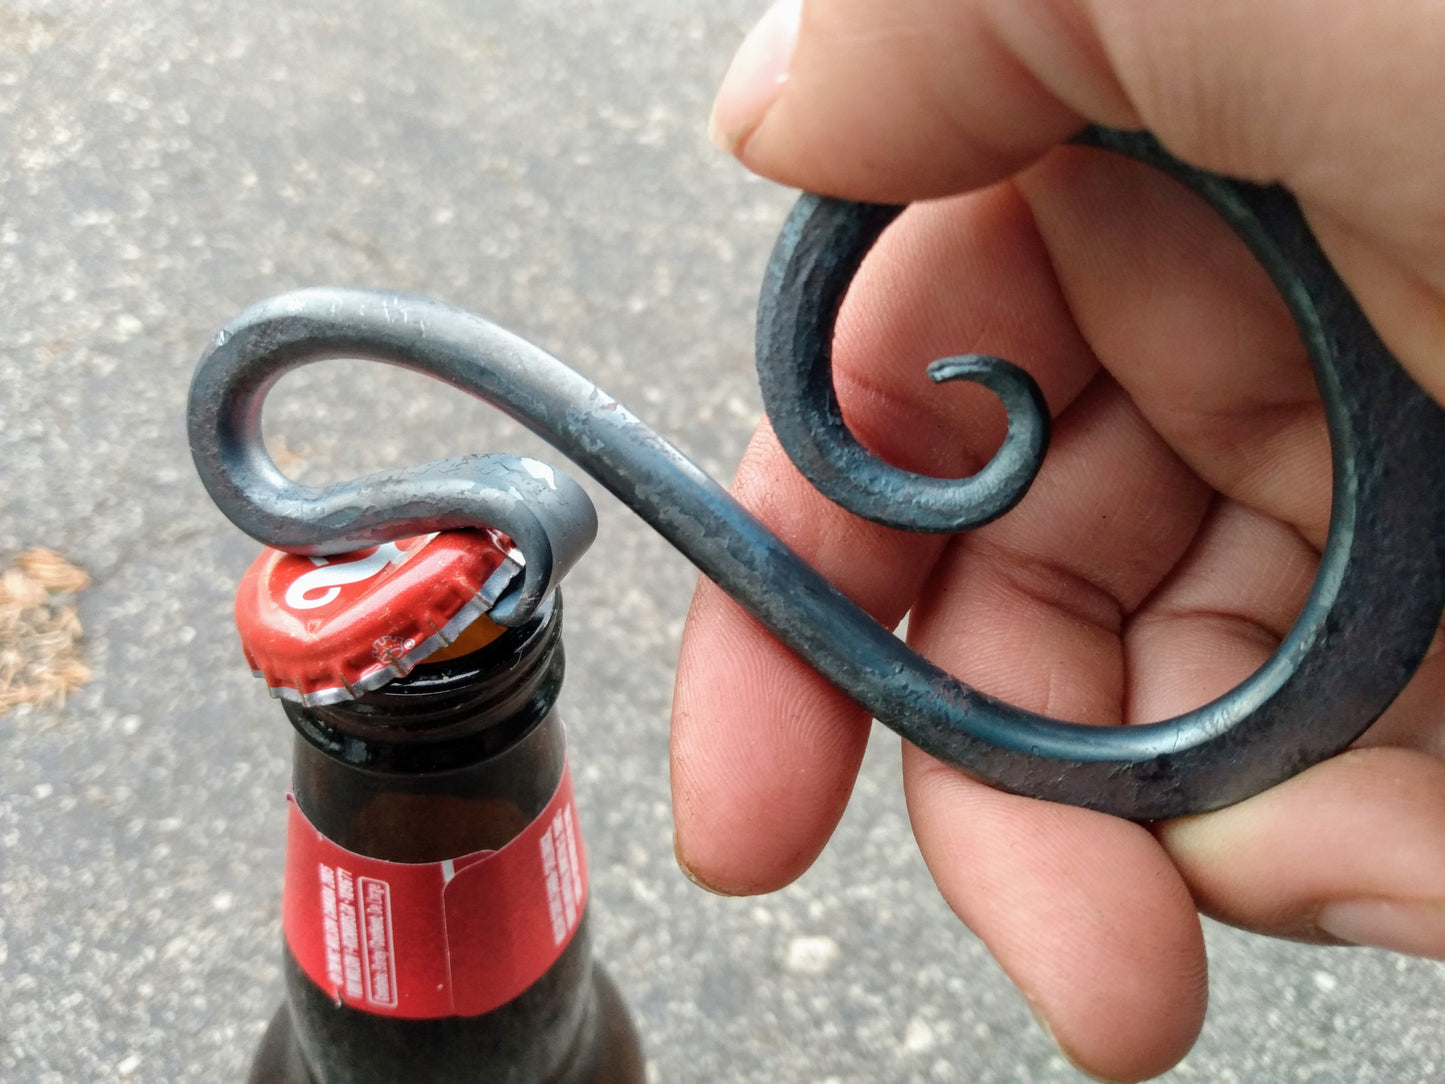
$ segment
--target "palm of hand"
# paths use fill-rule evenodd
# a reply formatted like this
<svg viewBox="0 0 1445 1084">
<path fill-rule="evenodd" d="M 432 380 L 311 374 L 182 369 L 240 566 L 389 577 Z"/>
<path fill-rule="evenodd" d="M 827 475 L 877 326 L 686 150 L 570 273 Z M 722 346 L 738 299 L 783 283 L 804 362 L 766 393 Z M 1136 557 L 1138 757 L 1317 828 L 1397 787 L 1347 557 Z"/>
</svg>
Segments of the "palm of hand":
<svg viewBox="0 0 1445 1084">
<path fill-rule="evenodd" d="M 982 390 L 936 389 L 921 376 L 927 360 L 976 350 L 1028 364 L 1056 412 L 1054 443 L 1036 485 L 1017 510 L 987 528 L 950 539 L 904 535 L 856 520 L 824 502 L 795 474 L 764 427 L 740 470 L 735 490 L 770 526 L 884 622 L 908 614 L 913 646 L 972 686 L 1035 712 L 1098 725 L 1169 718 L 1231 688 L 1266 659 L 1297 613 L 1311 584 L 1330 513 L 1330 459 L 1323 414 L 1302 346 L 1264 274 L 1212 212 L 1149 168 L 1080 150 L 1060 150 L 1017 180 L 975 195 L 912 208 L 864 265 L 839 324 L 835 378 L 850 425 L 879 454 L 905 468 L 955 477 L 984 461 L 1001 433 L 1001 413 Z M 947 901 L 989 945 L 1068 1050 L 1093 1067 L 1132 1077 L 1161 1069 L 1183 1054 L 1203 1018 L 1205 967 L 1196 908 L 1265 933 L 1314 939 L 1357 938 L 1386 899 L 1411 908 L 1445 897 L 1445 868 L 1419 857 L 1445 844 L 1445 772 L 1435 755 L 1444 669 L 1433 655 L 1392 712 L 1351 753 L 1223 813 L 1149 828 L 996 792 L 905 748 L 905 777 L 917 841 Z M 674 778 L 680 853 L 700 880 L 731 891 L 762 891 L 790 881 L 814 858 L 841 813 L 866 740 L 867 720 L 706 586 L 695 605 L 679 675 Z M 1393 911 L 1383 920 L 1404 949 L 1445 955 L 1445 920 L 1405 922 Z"/>
</svg>

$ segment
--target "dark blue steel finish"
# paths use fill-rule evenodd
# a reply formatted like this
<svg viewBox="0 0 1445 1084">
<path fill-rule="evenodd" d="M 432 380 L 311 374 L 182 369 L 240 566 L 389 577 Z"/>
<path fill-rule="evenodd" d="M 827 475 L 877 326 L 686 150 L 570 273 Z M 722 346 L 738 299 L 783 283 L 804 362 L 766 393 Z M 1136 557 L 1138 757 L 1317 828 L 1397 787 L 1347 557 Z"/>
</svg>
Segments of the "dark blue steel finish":
<svg viewBox="0 0 1445 1084">
<path fill-rule="evenodd" d="M 300 552 L 329 553 L 442 528 L 487 522 L 513 535 L 527 557 L 526 580 L 505 598 L 507 620 L 523 621 L 590 539 L 594 525 L 579 489 L 535 462 L 483 455 L 382 474 L 323 490 L 298 487 L 279 473 L 261 445 L 258 419 L 266 392 L 287 369 L 326 357 L 368 357 L 425 372 L 496 405 L 546 439 L 623 500 L 809 664 L 901 736 L 968 773 L 1006 789 L 1143 820 L 1200 812 L 1246 798 L 1345 748 L 1388 706 L 1418 666 L 1445 606 L 1445 414 L 1401 371 L 1333 272 L 1288 194 L 1200 173 L 1173 160 L 1146 134 L 1092 130 L 1084 139 L 1161 167 L 1201 193 L 1247 242 L 1280 289 L 1307 344 L 1326 406 L 1336 476 L 1329 540 L 1309 602 L 1280 648 L 1254 676 L 1209 705 L 1164 723 L 1103 729 L 1049 720 L 986 697 L 921 658 L 823 579 L 677 450 L 609 396 L 547 353 L 476 316 L 428 299 L 340 289 L 303 290 L 253 306 L 222 332 L 200 363 L 192 385 L 189 423 L 193 455 L 204 483 L 222 510 L 254 538 Z M 830 343 L 838 306 L 867 249 L 899 210 L 804 196 L 784 230 L 767 276 L 759 322 L 759 367 L 769 414 L 799 466 L 833 499 L 861 515 L 913 530 L 953 531 L 984 522 L 1006 511 L 1027 489 L 1047 444 L 1047 412 L 1031 378 L 999 359 L 970 357 L 935 363 L 935 378 L 961 376 L 993 387 L 1009 410 L 1009 435 L 995 459 L 970 480 L 925 479 L 879 463 L 846 432 L 830 385 Z"/>
<path fill-rule="evenodd" d="M 934 382 L 962 379 L 986 385 L 1002 400 L 1009 418 L 1004 444 L 985 467 L 967 480 L 940 479 L 901 470 L 869 453 L 845 427 L 830 372 L 833 328 L 839 308 L 864 254 L 904 207 L 864 204 L 804 195 L 784 225 L 764 278 L 757 335 L 757 363 L 765 409 L 783 448 L 809 481 L 833 502 L 883 524 L 918 532 L 954 533 L 984 524 L 1009 510 L 1024 495 L 1040 468 L 1049 437 L 1050 415 L 1039 388 L 1027 372 L 1000 358 L 969 355 L 935 361 L 927 370 Z"/>
<path fill-rule="evenodd" d="M 286 372 L 323 356 L 387 360 L 414 357 L 412 367 L 447 380 L 453 370 L 464 374 L 451 381 L 493 402 L 517 397 L 519 412 L 543 411 L 552 401 L 529 401 L 505 379 L 506 365 L 477 366 L 472 353 L 493 352 L 506 361 L 513 358 L 489 342 L 450 342 L 430 336 L 426 321 L 436 312 L 454 312 L 434 302 L 362 292 L 301 291 L 254 307 L 220 334 L 193 377 L 187 413 L 193 458 L 210 495 L 244 531 L 266 544 L 303 554 L 343 553 L 378 542 L 439 530 L 488 524 L 508 533 L 527 560 L 521 578 L 505 591 L 489 614 L 502 625 L 522 625 L 596 537 L 595 507 L 575 480 L 537 460 L 502 454 L 466 456 L 376 474 L 323 489 L 298 485 L 283 475 L 268 454 L 261 437 L 261 408 L 269 391 Z M 398 531 L 398 520 L 416 528 Z"/>
</svg>

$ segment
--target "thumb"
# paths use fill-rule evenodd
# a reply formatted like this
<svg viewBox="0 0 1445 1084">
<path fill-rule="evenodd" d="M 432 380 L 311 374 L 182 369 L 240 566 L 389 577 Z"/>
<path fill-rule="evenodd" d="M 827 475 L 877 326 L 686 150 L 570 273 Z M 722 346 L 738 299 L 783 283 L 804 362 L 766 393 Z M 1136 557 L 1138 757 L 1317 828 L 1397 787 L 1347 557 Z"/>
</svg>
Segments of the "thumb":
<svg viewBox="0 0 1445 1084">
<path fill-rule="evenodd" d="M 1122 128 L 1138 121 L 1124 95 L 1111 82 L 1103 55 L 1068 57 L 1079 91 L 1072 103 L 1049 89 L 991 27 L 987 2 L 950 0 L 831 0 L 827 3 L 777 0 L 741 45 L 720 88 L 711 120 L 711 137 L 754 171 L 795 187 L 849 198 L 898 203 L 955 193 L 1008 175 L 1085 124 L 1085 115 Z M 1085 43 L 1085 35 L 1059 27 L 1066 42 Z M 1036 9 L 1062 9 L 1064 4 L 1019 4 Z"/>
<path fill-rule="evenodd" d="M 1391 348 L 1437 398 L 1445 398 L 1445 203 L 1445 112 L 1422 106 L 1445 96 L 1445 10 L 1432 0 L 1350 6 L 1331 0 L 1279 0 L 1271 3 L 1128 0 L 778 0 L 741 47 L 720 89 L 712 119 L 713 138 L 754 171 L 785 184 L 846 198 L 901 203 L 974 189 L 1011 175 L 1088 123 L 1152 130 L 1175 155 L 1201 168 L 1248 180 L 1283 183 L 1295 193 L 1328 253 Z"/>
</svg>

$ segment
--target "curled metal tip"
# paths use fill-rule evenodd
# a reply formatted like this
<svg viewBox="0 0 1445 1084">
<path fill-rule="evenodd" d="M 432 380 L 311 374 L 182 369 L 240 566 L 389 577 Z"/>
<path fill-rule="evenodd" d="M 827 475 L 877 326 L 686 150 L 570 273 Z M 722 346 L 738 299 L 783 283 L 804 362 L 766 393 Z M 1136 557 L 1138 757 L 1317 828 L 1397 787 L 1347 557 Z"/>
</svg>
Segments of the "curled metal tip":
<svg viewBox="0 0 1445 1084">
<path fill-rule="evenodd" d="M 879 458 L 861 444 L 843 420 L 831 377 L 834 328 L 847 288 L 868 250 L 903 208 L 804 195 L 783 230 L 766 271 L 757 332 L 757 366 L 764 404 L 779 442 L 800 471 L 833 502 L 862 517 L 898 529 L 931 533 L 954 533 L 983 525 L 1008 511 L 1025 495 L 1043 462 L 1050 434 L 1050 414 L 1040 389 L 1028 372 L 1003 359 L 975 354 L 937 360 L 927 370 L 934 381 L 964 380 L 983 385 L 998 395 L 1007 412 L 1007 434 L 1001 447 L 981 470 L 966 479 L 942 479 L 903 470 Z"/>
</svg>

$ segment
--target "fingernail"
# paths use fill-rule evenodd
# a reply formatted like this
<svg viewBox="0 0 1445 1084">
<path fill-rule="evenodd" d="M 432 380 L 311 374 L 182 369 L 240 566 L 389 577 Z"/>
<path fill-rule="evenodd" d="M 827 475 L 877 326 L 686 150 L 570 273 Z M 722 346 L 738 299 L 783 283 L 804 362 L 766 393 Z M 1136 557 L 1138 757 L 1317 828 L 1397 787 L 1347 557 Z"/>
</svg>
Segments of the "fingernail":
<svg viewBox="0 0 1445 1084">
<path fill-rule="evenodd" d="M 1412 955 L 1445 959 L 1445 904 L 1375 898 L 1335 901 L 1325 904 L 1316 915 L 1315 924 L 1323 933 L 1352 944 L 1381 948 Z"/>
<path fill-rule="evenodd" d="M 679 840 L 674 835 L 674 853 L 677 864 L 682 873 L 696 886 L 712 894 L 727 897 L 733 895 L 710 884 L 699 876 L 688 864 L 685 860 L 682 853 Z"/>
<path fill-rule="evenodd" d="M 788 69 L 799 29 L 802 0 L 776 0 L 740 45 L 724 77 L 715 101 L 709 123 L 710 138 L 723 150 L 735 154 L 758 126 L 778 96 L 788 77 Z"/>
</svg>

